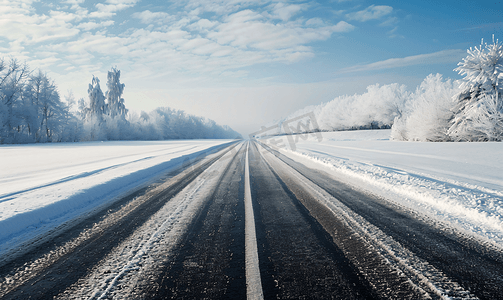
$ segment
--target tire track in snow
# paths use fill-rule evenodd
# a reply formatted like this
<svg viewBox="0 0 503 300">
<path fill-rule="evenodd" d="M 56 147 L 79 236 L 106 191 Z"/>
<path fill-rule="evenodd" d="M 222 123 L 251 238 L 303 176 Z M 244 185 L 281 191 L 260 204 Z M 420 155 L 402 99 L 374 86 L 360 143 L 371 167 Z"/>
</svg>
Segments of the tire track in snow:
<svg viewBox="0 0 503 300">
<path fill-rule="evenodd" d="M 135 297 L 143 299 L 246 299 L 245 244 L 245 207 L 244 194 L 246 143 L 241 147 L 228 165 L 223 168 L 223 172 L 214 190 L 202 206 L 199 213 L 191 222 L 186 232 L 177 246 L 166 254 L 166 259 L 157 262 L 156 266 L 145 276 L 136 289 Z"/>
<path fill-rule="evenodd" d="M 400 277 L 406 276 L 418 289 L 419 293 L 423 294 L 425 298 L 448 299 L 479 299 L 474 295 L 464 289 L 456 282 L 437 269 L 426 261 L 420 258 L 378 228 L 367 221 L 331 195 L 321 187 L 275 156 L 273 152 L 263 146 L 264 158 L 285 181 L 294 194 L 299 198 L 306 197 L 298 194 L 303 191 L 307 192 L 313 200 L 321 203 L 331 211 L 334 217 L 342 221 L 347 228 L 354 232 L 354 236 L 361 240 L 366 244 L 370 245 L 370 249 L 374 249 L 389 263 L 392 268 L 397 270 Z M 369 277 L 368 278 L 381 295 L 387 288 L 382 286 L 381 278 L 375 278 Z M 356 264 L 363 274 L 367 273 L 371 270 L 362 265 Z M 331 232 L 335 240 L 340 239 L 340 233 Z M 341 239 L 338 243 L 344 251 L 351 251 L 341 244 Z M 350 252 L 347 257 L 353 256 Z"/>
<path fill-rule="evenodd" d="M 174 211 L 169 210 L 167 214 L 161 218 L 165 219 L 159 227 L 155 230 L 147 241 L 140 241 L 134 250 L 130 250 L 131 257 L 115 257 L 115 259 L 119 259 L 127 262 L 118 272 L 118 273 L 106 278 L 101 278 L 99 282 L 104 282 L 100 288 L 89 299 L 105 299 L 112 289 L 116 287 L 119 280 L 128 272 L 140 270 L 143 257 L 148 254 L 159 240 L 165 237 L 166 232 L 172 230 L 175 223 L 182 223 L 183 216 L 182 214 L 187 212 L 187 210 L 194 200 L 194 195 L 200 190 L 201 186 L 205 183 L 205 179 L 200 179 L 196 186 L 186 193 Z"/>
<path fill-rule="evenodd" d="M 226 164 L 233 160 L 226 157 L 235 155 L 234 151 L 231 151 L 210 166 L 155 214 L 130 237 L 114 249 L 109 255 L 96 265 L 90 274 L 59 295 L 59 299 L 120 299 L 132 297 L 138 291 L 138 287 L 152 271 L 157 269 L 163 259 L 169 259 L 171 252 L 180 242 L 192 221 L 196 217 L 221 177 Z"/>
<path fill-rule="evenodd" d="M 259 249 L 259 255 L 264 297 L 272 299 L 379 299 L 369 284 L 336 244 L 328 233 L 306 208 L 303 204 L 303 199 L 291 192 L 283 181 L 264 159 L 254 143 L 250 145 L 250 175 Z M 406 299 L 419 299 L 412 296 Z M 408 297 L 416 294 L 408 294 Z"/>
</svg>

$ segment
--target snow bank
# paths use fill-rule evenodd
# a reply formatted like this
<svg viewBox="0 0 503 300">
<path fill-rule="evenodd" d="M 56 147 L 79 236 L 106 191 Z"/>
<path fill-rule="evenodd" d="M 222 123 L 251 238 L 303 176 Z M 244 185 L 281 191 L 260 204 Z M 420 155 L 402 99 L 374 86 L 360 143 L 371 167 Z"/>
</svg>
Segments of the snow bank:
<svg viewBox="0 0 503 300">
<path fill-rule="evenodd" d="M 181 141 L 146 142 L 108 142 L 68 143 L 4 146 L 0 146 L 0 254 L 21 242 L 52 229 L 59 225 L 116 199 L 142 186 L 172 169 L 190 161 L 198 156 L 214 151 L 230 141 L 226 140 L 187 140 Z"/>
<path fill-rule="evenodd" d="M 291 147 L 286 137 L 273 137 L 260 140 L 268 144 L 284 145 L 280 149 L 283 153 L 313 168 L 320 168 L 338 179 L 384 197 L 398 204 L 423 213 L 437 220 L 450 223 L 463 231 L 503 246 L 503 144 L 495 142 L 479 143 L 426 143 L 395 141 L 389 140 L 390 130 L 369 130 L 322 133 L 322 142 L 313 134 L 295 138 L 295 147 Z M 280 138 L 283 142 L 277 143 Z"/>
</svg>

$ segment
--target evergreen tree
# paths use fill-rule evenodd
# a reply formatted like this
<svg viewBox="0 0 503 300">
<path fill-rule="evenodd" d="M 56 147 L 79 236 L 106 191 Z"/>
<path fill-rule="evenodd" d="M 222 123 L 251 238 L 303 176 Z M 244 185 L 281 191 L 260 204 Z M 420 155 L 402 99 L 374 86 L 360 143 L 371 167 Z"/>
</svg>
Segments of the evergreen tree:
<svg viewBox="0 0 503 300">
<path fill-rule="evenodd" d="M 479 47 L 471 48 L 467 51 L 469 55 L 460 62 L 455 70 L 465 77 L 461 86 L 462 90 L 454 99 L 456 103 L 454 110 L 454 116 L 451 120 L 448 135 L 455 141 L 501 141 L 503 138 L 503 98 L 502 100 L 503 88 L 503 45 L 493 38 L 493 44 L 482 43 Z"/>
</svg>

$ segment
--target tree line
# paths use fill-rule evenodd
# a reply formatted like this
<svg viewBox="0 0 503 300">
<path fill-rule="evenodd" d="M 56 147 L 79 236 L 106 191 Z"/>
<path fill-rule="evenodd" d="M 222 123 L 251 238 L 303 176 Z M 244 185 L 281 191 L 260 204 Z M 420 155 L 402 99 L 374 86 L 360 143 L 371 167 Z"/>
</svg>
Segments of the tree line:
<svg viewBox="0 0 503 300">
<path fill-rule="evenodd" d="M 102 140 L 155 140 L 178 139 L 211 138 L 237 138 L 241 136 L 227 126 L 221 126 L 208 119 L 187 114 L 183 111 L 164 107 L 158 108 L 150 112 L 130 113 L 125 105 L 125 101 L 122 97 L 125 86 L 120 80 L 120 70 L 113 68 L 107 74 L 107 90 L 104 94 L 100 86 L 100 80 L 94 76 L 88 87 L 88 100 L 81 98 L 77 102 L 71 92 L 62 100 L 56 85 L 43 71 L 31 71 L 26 63 L 21 63 L 15 59 L 7 61 L 0 59 L 0 144 L 91 141 Z M 72 109 L 77 103 L 77 110 Z"/>
<path fill-rule="evenodd" d="M 458 80 L 445 79 L 439 74 L 429 74 L 414 91 L 408 91 L 406 87 L 396 83 L 385 85 L 368 85 L 366 93 L 340 96 L 331 101 L 299 110 L 278 122 L 279 134 L 285 134 L 282 124 L 285 123 L 302 130 L 303 127 L 289 121 L 310 112 L 316 120 L 317 128 L 305 128 L 302 132 L 377 129 L 391 129 L 391 138 L 395 140 L 446 142 L 503 141 L 503 44 L 493 38 L 493 43 L 482 43 L 479 47 L 469 48 L 467 57 L 462 60 L 454 70 L 465 78 Z"/>
</svg>

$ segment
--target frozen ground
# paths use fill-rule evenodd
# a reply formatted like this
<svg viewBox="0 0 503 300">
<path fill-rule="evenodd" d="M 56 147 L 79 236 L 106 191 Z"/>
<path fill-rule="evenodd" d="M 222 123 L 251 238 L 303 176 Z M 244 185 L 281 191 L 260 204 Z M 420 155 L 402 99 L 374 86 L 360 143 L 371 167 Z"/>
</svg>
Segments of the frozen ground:
<svg viewBox="0 0 503 300">
<path fill-rule="evenodd" d="M 284 154 L 311 167 L 324 170 L 338 179 L 389 199 L 398 204 L 420 212 L 438 221 L 452 224 L 463 232 L 483 239 L 503 249 L 503 143 L 432 143 L 393 141 L 389 140 L 390 130 L 369 130 L 322 133 L 318 135 L 299 135 L 290 140 L 283 136 L 261 139 L 265 144 L 274 145 Z"/>
<path fill-rule="evenodd" d="M 146 142 L 98 142 L 0 146 L 0 255 L 19 244 L 100 206 L 107 204 L 125 194 L 148 183 L 173 168 L 189 162 L 205 152 L 211 151 L 222 144 L 230 142 L 229 140 L 185 140 L 180 141 Z"/>
<path fill-rule="evenodd" d="M 480 237 L 503 249 L 503 143 L 428 143 L 389 141 L 389 130 L 322 133 L 321 143 L 313 134 L 306 140 L 296 135 L 292 144 L 286 137 L 261 139 L 268 144 L 275 142 L 283 153 L 313 168 L 323 169 L 336 178 L 381 196 L 440 221 L 450 223 L 467 233 Z M 194 141 L 138 142 L 104 142 L 57 144 L 0 146 L 0 255 L 20 243 L 118 198 L 128 192 L 151 181 L 165 172 L 196 157 L 204 151 L 209 151 L 229 140 L 199 140 Z"/>
</svg>

